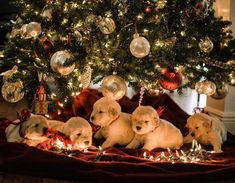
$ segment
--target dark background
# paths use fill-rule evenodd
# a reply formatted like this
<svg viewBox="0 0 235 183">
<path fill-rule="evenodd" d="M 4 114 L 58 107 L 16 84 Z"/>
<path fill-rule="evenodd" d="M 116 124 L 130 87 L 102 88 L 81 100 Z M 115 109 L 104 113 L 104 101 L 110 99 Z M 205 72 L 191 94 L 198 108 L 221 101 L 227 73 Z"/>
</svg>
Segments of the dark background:
<svg viewBox="0 0 235 183">
<path fill-rule="evenodd" d="M 0 0 L 0 45 L 2 46 L 6 40 L 6 36 L 7 32 L 12 31 L 4 25 L 6 24 L 6 23 L 13 19 L 17 12 L 17 7 L 14 5 L 13 0 Z"/>
</svg>

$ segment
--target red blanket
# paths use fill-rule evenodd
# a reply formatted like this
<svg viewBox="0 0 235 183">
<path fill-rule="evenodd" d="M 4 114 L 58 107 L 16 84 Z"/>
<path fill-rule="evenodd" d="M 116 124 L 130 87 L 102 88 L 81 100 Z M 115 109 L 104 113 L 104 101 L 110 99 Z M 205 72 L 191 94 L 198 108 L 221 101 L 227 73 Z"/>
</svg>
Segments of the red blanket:
<svg viewBox="0 0 235 183">
<path fill-rule="evenodd" d="M 224 153 L 211 155 L 210 158 L 213 160 L 195 163 L 187 163 L 177 162 L 173 164 L 171 162 L 160 162 L 152 161 L 143 158 L 143 150 L 136 150 L 121 148 L 110 148 L 103 154 L 98 151 L 90 151 L 87 153 L 79 153 L 73 157 L 69 157 L 65 155 L 44 151 L 24 144 L 0 142 L 0 171 L 38 176 L 42 177 L 59 178 L 74 180 L 78 180 L 110 182 L 157 182 L 161 181 L 168 182 L 190 182 L 206 180 L 222 180 L 234 178 L 235 166 L 235 137 L 229 134 L 228 140 L 223 146 Z M 168 95 L 164 94 L 163 95 L 155 97 L 145 95 L 143 101 L 143 105 L 151 105 L 157 109 L 160 106 L 166 106 L 162 118 L 166 119 L 170 121 L 183 131 L 188 116 Z M 63 113 L 63 116 L 57 117 L 65 119 L 75 115 L 79 115 L 88 118 L 92 108 L 93 103 L 102 96 L 95 90 L 86 90 L 74 101 L 73 112 L 69 109 Z M 138 104 L 138 95 L 131 100 L 126 97 L 119 101 L 122 106 L 124 112 L 132 112 Z M 182 149 L 189 149 L 185 145 Z M 151 152 L 156 155 L 159 152 Z"/>
</svg>

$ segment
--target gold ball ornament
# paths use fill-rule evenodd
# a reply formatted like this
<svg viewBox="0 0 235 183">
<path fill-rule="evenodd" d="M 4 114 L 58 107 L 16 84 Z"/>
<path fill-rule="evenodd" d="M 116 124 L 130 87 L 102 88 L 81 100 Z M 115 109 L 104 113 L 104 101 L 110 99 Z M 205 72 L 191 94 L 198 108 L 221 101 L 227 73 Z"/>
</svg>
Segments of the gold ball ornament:
<svg viewBox="0 0 235 183">
<path fill-rule="evenodd" d="M 39 35 L 39 33 L 40 35 L 42 31 L 41 24 L 36 22 L 32 22 L 23 26 L 26 26 L 21 28 L 25 29 L 25 35 L 26 33 L 25 37 L 28 38 L 35 37 Z"/>
<path fill-rule="evenodd" d="M 98 26 L 100 30 L 103 34 L 109 34 L 113 33 L 116 27 L 114 20 L 112 18 L 104 17 L 105 18 L 101 18 L 98 22 Z"/>
<path fill-rule="evenodd" d="M 52 9 L 50 7 L 46 6 L 45 6 L 42 11 L 41 16 L 47 20 L 49 21 L 52 20 Z"/>
<path fill-rule="evenodd" d="M 140 34 L 134 34 L 134 38 L 131 43 L 130 46 L 130 50 L 131 54 L 137 58 L 142 58 L 148 55 L 150 51 L 150 44 L 148 40 L 145 38 L 138 35 Z"/>
<path fill-rule="evenodd" d="M 24 92 L 22 92 L 23 86 L 23 85 L 22 81 L 17 81 L 13 83 L 11 82 L 5 82 L 4 85 L 3 85 L 1 90 L 3 98 L 8 102 L 13 103 L 15 103 L 21 100 L 24 96 Z"/>
<path fill-rule="evenodd" d="M 68 63 L 72 56 L 71 55 L 67 50 L 63 50 L 65 51 L 58 51 L 53 54 L 51 58 L 50 63 L 51 69 L 55 72 L 60 73 L 62 75 L 69 75 L 70 73 L 74 71 L 75 67 L 75 63 L 74 63 L 70 65 L 68 65 Z"/>
<path fill-rule="evenodd" d="M 199 43 L 199 47 L 202 52 L 207 53 L 211 52 L 213 50 L 213 46 L 214 46 L 212 41 L 211 41 L 209 37 L 204 38 L 206 39 L 200 41 Z"/>
<path fill-rule="evenodd" d="M 213 95 L 209 96 L 213 98 L 214 99 L 218 99 L 216 100 L 223 99 L 224 99 L 227 95 L 229 91 L 229 88 L 227 84 L 223 83 L 222 86 L 221 86 L 218 88 L 216 88 L 216 91 Z"/>
<path fill-rule="evenodd" d="M 106 76 L 103 80 L 101 85 L 101 89 L 103 96 L 113 98 L 111 99 L 118 100 L 120 99 L 126 94 L 127 88 L 125 81 L 125 80 L 120 77 L 116 75 L 109 75 L 111 76 Z"/>
<path fill-rule="evenodd" d="M 204 81 L 198 82 L 197 82 L 195 86 L 195 90 L 200 94 L 204 94 L 208 96 L 209 96 L 213 95 L 216 91 L 216 86 L 213 82 L 205 80 Z"/>
<path fill-rule="evenodd" d="M 158 83 L 156 84 L 149 84 L 145 85 L 145 87 L 147 91 L 147 93 L 151 96 L 156 96 L 160 95 L 164 93 L 164 90 L 160 87 Z"/>
</svg>

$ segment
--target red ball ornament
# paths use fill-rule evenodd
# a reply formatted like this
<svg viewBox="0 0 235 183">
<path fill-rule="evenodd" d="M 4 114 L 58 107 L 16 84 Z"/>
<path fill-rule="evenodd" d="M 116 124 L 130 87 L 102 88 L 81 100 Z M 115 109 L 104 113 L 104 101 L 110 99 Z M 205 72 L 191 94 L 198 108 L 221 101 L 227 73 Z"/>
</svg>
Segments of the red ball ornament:
<svg viewBox="0 0 235 183">
<path fill-rule="evenodd" d="M 164 77 L 164 79 L 161 79 L 159 82 L 160 84 L 164 89 L 172 91 L 178 88 L 179 88 L 179 87 L 182 83 L 182 75 L 180 73 L 173 71 L 172 71 L 167 68 L 163 68 L 161 72 Z"/>
<path fill-rule="evenodd" d="M 151 11 L 151 9 L 148 5 L 145 9 L 146 14 L 147 13 L 150 13 Z"/>
<path fill-rule="evenodd" d="M 51 52 L 53 48 L 53 45 L 49 40 L 45 40 L 43 43 L 43 47 L 46 51 Z"/>
</svg>

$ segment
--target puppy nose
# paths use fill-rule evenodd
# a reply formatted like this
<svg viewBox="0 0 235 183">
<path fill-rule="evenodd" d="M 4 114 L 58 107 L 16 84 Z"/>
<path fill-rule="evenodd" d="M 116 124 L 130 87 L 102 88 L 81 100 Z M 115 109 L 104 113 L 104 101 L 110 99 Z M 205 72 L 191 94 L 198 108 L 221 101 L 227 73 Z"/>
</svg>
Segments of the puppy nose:
<svg viewBox="0 0 235 183">
<path fill-rule="evenodd" d="M 87 145 L 89 144 L 89 141 L 85 141 L 84 144 Z"/>
<path fill-rule="evenodd" d="M 193 137 L 195 137 L 195 133 L 192 132 L 191 135 Z"/>
<path fill-rule="evenodd" d="M 136 129 L 139 130 L 142 128 L 140 126 L 136 126 Z"/>
<path fill-rule="evenodd" d="M 45 135 L 47 132 L 48 128 L 43 128 L 43 134 Z"/>
</svg>

